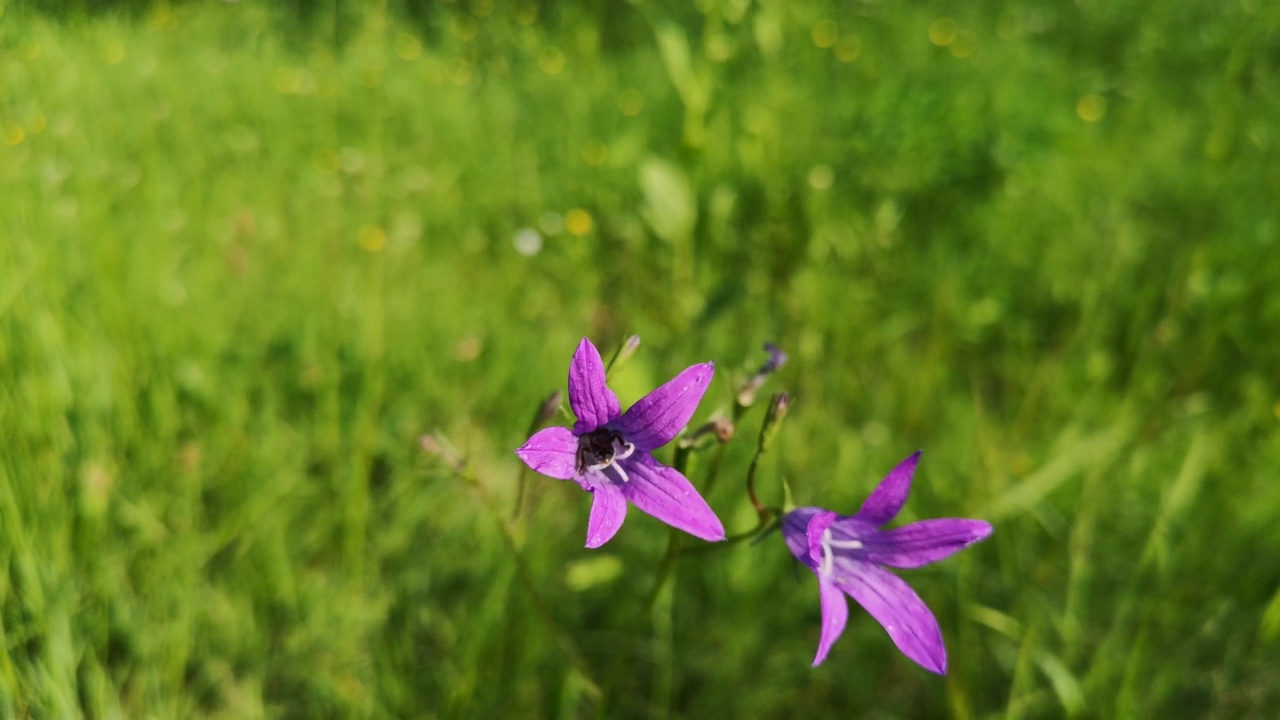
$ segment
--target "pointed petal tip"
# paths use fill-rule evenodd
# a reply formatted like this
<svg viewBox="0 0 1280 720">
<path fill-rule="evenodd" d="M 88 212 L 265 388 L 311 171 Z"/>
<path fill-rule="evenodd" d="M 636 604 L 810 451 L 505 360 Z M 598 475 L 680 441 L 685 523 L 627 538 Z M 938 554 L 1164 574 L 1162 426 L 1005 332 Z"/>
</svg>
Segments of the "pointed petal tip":
<svg viewBox="0 0 1280 720">
<path fill-rule="evenodd" d="M 727 536 L 724 529 L 717 519 L 717 524 L 712 532 L 698 536 L 702 539 L 709 542 L 721 542 L 726 540 Z"/>
<path fill-rule="evenodd" d="M 994 533 L 994 528 L 992 524 L 986 521 L 979 520 L 975 520 L 975 537 L 973 542 L 977 542 L 982 541 L 990 537 Z"/>
</svg>

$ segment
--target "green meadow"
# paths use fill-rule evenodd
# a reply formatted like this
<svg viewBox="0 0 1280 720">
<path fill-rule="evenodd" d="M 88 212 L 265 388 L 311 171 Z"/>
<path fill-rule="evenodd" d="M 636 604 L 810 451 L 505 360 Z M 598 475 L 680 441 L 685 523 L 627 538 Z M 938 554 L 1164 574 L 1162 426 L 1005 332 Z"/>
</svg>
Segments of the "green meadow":
<svg viewBox="0 0 1280 720">
<path fill-rule="evenodd" d="M 1067 0 L 891 3 L 745 0 L 682 2 L 100 2 L 0 0 L 0 717 L 811 718 L 1268 718 L 1280 713 L 1280 3 Z M 583 549 L 590 499 L 574 484 L 527 473 L 515 455 L 545 397 L 565 387 L 569 356 L 584 335 L 608 355 L 633 333 L 643 344 L 609 379 L 625 407 L 687 366 L 712 359 L 717 373 L 692 425 L 732 415 L 736 393 L 775 341 L 791 358 L 740 416 L 730 442 L 692 454 L 687 472 L 734 536 L 756 526 L 743 486 L 770 393 L 791 392 L 792 410 L 756 470 L 761 499 L 853 512 L 888 470 L 918 448 L 925 451 L 901 522 L 949 516 L 990 520 L 993 537 L 931 567 L 901 572 L 939 617 L 951 660 L 945 678 L 914 666 L 857 604 L 825 664 L 810 668 L 821 627 L 817 583 L 776 535 L 719 547 L 681 536 L 635 509 L 607 546 Z M 551 423 L 573 422 L 566 402 Z"/>
</svg>

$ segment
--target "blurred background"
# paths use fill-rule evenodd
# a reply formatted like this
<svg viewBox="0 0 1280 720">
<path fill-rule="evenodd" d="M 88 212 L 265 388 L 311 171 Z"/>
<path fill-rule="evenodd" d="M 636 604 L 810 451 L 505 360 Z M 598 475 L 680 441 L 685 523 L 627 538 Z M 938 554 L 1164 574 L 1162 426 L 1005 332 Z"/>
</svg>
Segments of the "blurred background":
<svg viewBox="0 0 1280 720">
<path fill-rule="evenodd" d="M 1280 714 L 1280 53 L 1280 5 L 1265 2 L 746 0 L 549 2 L 0 0 L 0 713 L 20 717 L 1274 717 Z M 645 344 L 611 382 L 626 405 L 691 363 L 716 360 L 717 376 L 694 422 L 724 411 L 773 340 L 792 357 L 764 391 L 791 390 L 796 404 L 759 474 L 762 494 L 852 512 L 888 469 L 919 447 L 925 452 L 903 520 L 975 516 L 996 525 L 993 538 L 935 566 L 903 573 L 938 615 L 951 656 L 943 679 L 914 667 L 859 607 L 825 665 L 810 669 L 820 627 L 817 586 L 776 537 L 681 560 L 664 592 L 650 605 L 669 533 L 636 510 L 612 543 L 584 551 L 588 498 L 573 484 L 531 476 L 517 517 L 518 448 L 541 399 L 564 386 L 568 360 L 583 335 L 608 353 L 632 332 Z M 742 488 L 763 408 L 745 414 L 708 497 L 732 534 L 754 526 Z M 475 484 L 462 481 L 419 438 L 437 430 L 466 462 Z M 698 454 L 688 474 L 703 487 L 714 463 Z"/>
</svg>

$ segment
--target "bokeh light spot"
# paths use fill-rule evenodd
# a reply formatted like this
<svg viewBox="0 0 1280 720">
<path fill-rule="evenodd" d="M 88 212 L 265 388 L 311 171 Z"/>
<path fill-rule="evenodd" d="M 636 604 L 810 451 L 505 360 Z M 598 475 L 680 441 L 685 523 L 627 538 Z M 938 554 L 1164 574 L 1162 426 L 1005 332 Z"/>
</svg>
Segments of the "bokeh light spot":
<svg viewBox="0 0 1280 720">
<path fill-rule="evenodd" d="M 524 3 L 516 10 L 515 19 L 519 24 L 528 26 L 533 24 L 537 21 L 538 15 L 538 9 L 536 5 L 532 3 Z"/>
<path fill-rule="evenodd" d="M 585 235 L 591 231 L 593 226 L 593 221 L 592 217 L 586 210 L 579 208 L 575 208 L 566 213 L 564 221 L 567 231 L 576 236 L 581 236 Z"/>
<path fill-rule="evenodd" d="M 824 19 L 816 22 L 811 31 L 811 38 L 815 45 L 821 48 L 829 48 L 834 46 L 837 42 L 839 38 L 839 32 L 837 24 L 833 21 L 829 19 Z"/>
<path fill-rule="evenodd" d="M 556 75 L 563 71 L 566 63 L 565 55 L 558 48 L 550 47 L 543 50 L 539 57 L 539 67 L 546 73 L 550 75 Z"/>
<path fill-rule="evenodd" d="M 519 254 L 527 257 L 535 255 L 542 249 L 543 243 L 542 237 L 536 229 L 529 227 L 518 229 L 513 239 L 513 244 L 515 249 Z"/>
<path fill-rule="evenodd" d="M 1079 117 L 1086 122 L 1096 122 L 1102 119 L 1106 113 L 1107 109 L 1107 101 L 1100 95 L 1091 93 L 1083 96 L 1079 99 L 1076 108 L 1076 112 Z"/>
<path fill-rule="evenodd" d="M 834 170 L 828 165 L 824 164 L 820 164 L 813 167 L 808 174 L 808 182 L 813 189 L 823 191 L 830 189 L 834 183 L 835 175 Z"/>
<path fill-rule="evenodd" d="M 478 32 L 478 24 L 474 18 L 464 15 L 459 15 L 454 17 L 450 25 L 450 31 L 457 39 L 463 42 L 469 42 L 474 39 Z"/>
<path fill-rule="evenodd" d="M 855 35 L 848 34 L 841 37 L 835 47 L 835 53 L 837 58 L 840 62 L 847 63 L 856 61 L 861 56 L 861 41 L 859 37 Z"/>
<path fill-rule="evenodd" d="M 172 29 L 176 24 L 172 9 L 163 5 L 156 8 L 152 13 L 149 19 L 151 26 L 157 29 L 162 30 Z"/>
<path fill-rule="evenodd" d="M 538 225 L 544 234 L 551 236 L 559 235 L 564 229 L 564 219 L 560 214 L 553 211 L 547 211 L 540 217 Z"/>
<path fill-rule="evenodd" d="M 594 167 L 598 167 L 604 165 L 608 157 L 607 147 L 601 142 L 597 140 L 589 140 L 583 147 L 581 153 L 583 160 L 586 164 Z"/>
<path fill-rule="evenodd" d="M 965 31 L 957 33 L 952 42 L 947 45 L 948 50 L 952 56 L 960 59 L 964 59 L 972 56 L 977 46 L 977 38 L 972 32 Z"/>
<path fill-rule="evenodd" d="M 643 111 L 645 103 L 643 96 L 638 89 L 628 88 L 619 95 L 618 102 L 619 111 L 624 115 L 628 117 L 634 117 L 638 115 Z"/>
<path fill-rule="evenodd" d="M 375 253 L 381 251 L 386 245 L 386 233 L 380 226 L 367 225 L 360 228 L 358 234 L 358 243 L 361 248 L 368 252 Z"/>
<path fill-rule="evenodd" d="M 280 68 L 273 73 L 272 80 L 273 87 L 278 93 L 285 94 L 289 94 L 296 93 L 301 86 L 301 74 L 298 70 L 291 68 Z"/>
<path fill-rule="evenodd" d="M 401 60 L 408 61 L 414 60 L 420 56 L 422 48 L 420 42 L 416 36 L 408 33 L 399 33 L 396 38 L 394 44 L 395 53 Z"/>
<path fill-rule="evenodd" d="M 478 337 L 474 336 L 469 336 L 459 341 L 455 348 L 455 358 L 461 362 L 471 362 L 478 358 L 483 348 L 482 340 Z"/>
<path fill-rule="evenodd" d="M 126 49 L 124 44 L 117 39 L 112 39 L 107 41 L 103 48 L 103 59 L 108 64 L 117 64 L 123 61 L 126 55 Z"/>
<path fill-rule="evenodd" d="M 331 150 L 325 150 L 316 154 L 314 158 L 314 165 L 317 170 L 323 173 L 330 174 L 335 173 L 339 170 L 341 162 L 341 158 L 338 152 Z"/>
<path fill-rule="evenodd" d="M 464 59 L 459 58 L 450 66 L 449 78 L 452 83 L 457 86 L 462 87 L 469 85 L 472 81 L 473 71 L 471 63 Z"/>
<path fill-rule="evenodd" d="M 17 124 L 7 124 L 4 131 L 6 142 L 11 146 L 16 146 L 24 141 L 26 134 L 23 128 Z"/>
<path fill-rule="evenodd" d="M 940 18 L 931 23 L 928 29 L 928 35 L 930 42 L 939 47 L 945 47 L 955 41 L 957 34 L 957 29 L 954 21 L 949 18 Z"/>
<path fill-rule="evenodd" d="M 708 58 L 716 62 L 724 62 L 730 59 L 733 55 L 734 47 L 728 36 L 722 33 L 716 33 L 707 38 L 705 46 L 705 51 Z"/>
</svg>

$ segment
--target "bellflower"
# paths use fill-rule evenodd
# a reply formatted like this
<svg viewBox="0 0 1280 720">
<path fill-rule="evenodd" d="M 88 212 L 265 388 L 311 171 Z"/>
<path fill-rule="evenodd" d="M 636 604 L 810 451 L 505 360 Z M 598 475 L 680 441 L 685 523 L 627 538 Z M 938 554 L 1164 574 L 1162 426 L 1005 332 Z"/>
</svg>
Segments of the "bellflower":
<svg viewBox="0 0 1280 720">
<path fill-rule="evenodd" d="M 823 663 L 831 646 L 845 628 L 848 612 L 845 594 L 853 598 L 879 622 L 902 653 L 929 671 L 945 675 L 947 660 L 942 635 L 934 615 L 907 583 L 884 567 L 915 568 L 941 560 L 990 535 L 993 527 L 985 521 L 970 519 L 937 519 L 920 521 L 886 531 L 878 528 L 892 520 L 904 505 L 920 452 L 916 452 L 893 469 L 871 494 L 856 514 L 847 517 L 818 507 L 800 507 L 785 515 L 781 529 L 791 553 L 818 576 L 823 626 L 813 666 Z"/>
<path fill-rule="evenodd" d="M 573 480 L 593 495 L 586 546 L 595 549 L 612 538 L 624 522 L 628 500 L 641 510 L 674 527 L 711 542 L 726 539 L 722 523 L 686 477 L 678 471 L 655 460 L 650 453 L 673 439 L 688 423 L 714 375 L 713 362 L 691 366 L 622 412 L 615 394 L 606 386 L 606 370 L 596 347 L 584 337 L 570 362 L 568 386 L 570 406 L 578 419 L 572 428 L 550 427 L 535 433 L 516 453 L 531 469 L 557 479 Z"/>
</svg>

